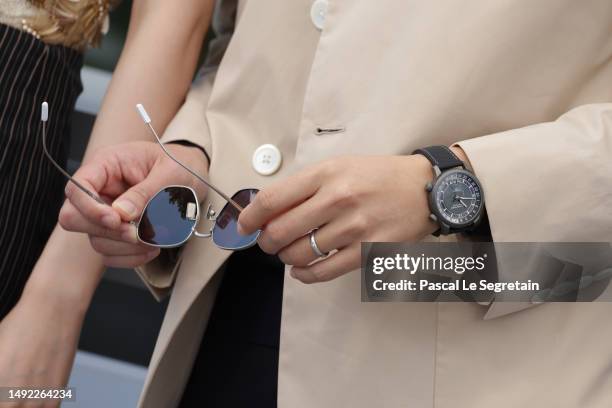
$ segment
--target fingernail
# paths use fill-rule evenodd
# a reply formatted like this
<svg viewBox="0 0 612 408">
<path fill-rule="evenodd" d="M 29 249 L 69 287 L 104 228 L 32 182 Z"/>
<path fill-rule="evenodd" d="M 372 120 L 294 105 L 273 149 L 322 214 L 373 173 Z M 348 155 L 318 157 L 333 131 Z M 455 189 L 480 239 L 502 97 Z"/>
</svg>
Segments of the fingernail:
<svg viewBox="0 0 612 408">
<path fill-rule="evenodd" d="M 117 227 L 117 219 L 114 215 L 108 214 L 102 217 L 101 221 L 102 223 L 105 227 L 113 229 Z"/>
<path fill-rule="evenodd" d="M 113 207 L 114 207 L 121 211 L 131 218 L 135 216 L 137 211 L 137 210 L 134 204 L 129 201 L 125 200 L 121 200 L 113 203 Z"/>
</svg>

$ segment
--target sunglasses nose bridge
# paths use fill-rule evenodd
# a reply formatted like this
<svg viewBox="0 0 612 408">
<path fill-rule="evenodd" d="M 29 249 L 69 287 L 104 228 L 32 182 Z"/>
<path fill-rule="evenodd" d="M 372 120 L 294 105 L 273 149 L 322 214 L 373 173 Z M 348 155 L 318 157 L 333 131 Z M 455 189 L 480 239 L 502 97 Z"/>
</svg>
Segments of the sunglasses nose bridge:
<svg viewBox="0 0 612 408">
<path fill-rule="evenodd" d="M 217 216 L 216 211 L 212 208 L 212 204 L 209 204 L 207 208 L 206 215 L 206 219 L 215 222 Z M 209 231 L 205 233 L 200 232 L 195 229 L 194 231 L 194 235 L 199 238 L 208 238 L 212 237 L 213 230 L 214 228 L 214 224 Z"/>
<path fill-rule="evenodd" d="M 203 233 L 199 232 L 196 230 L 194 230 L 194 235 L 199 238 L 208 238 L 212 237 L 212 229 L 208 231 L 210 232 Z"/>
</svg>

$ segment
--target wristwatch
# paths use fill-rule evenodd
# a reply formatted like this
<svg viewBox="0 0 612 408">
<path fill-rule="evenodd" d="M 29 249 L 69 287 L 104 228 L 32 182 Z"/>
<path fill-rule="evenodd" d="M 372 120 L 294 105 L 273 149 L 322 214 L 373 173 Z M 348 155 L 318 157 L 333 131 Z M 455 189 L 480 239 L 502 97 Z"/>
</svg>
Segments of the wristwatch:
<svg viewBox="0 0 612 408">
<path fill-rule="evenodd" d="M 433 234 L 437 236 L 471 231 L 478 225 L 482 218 L 484 210 L 484 197 L 481 185 L 476 176 L 466 168 L 463 162 L 446 146 L 432 146 L 415 150 L 412 154 L 420 154 L 426 157 L 433 165 L 434 181 L 426 184 L 425 188 L 429 195 L 430 218 L 441 227 Z"/>
</svg>

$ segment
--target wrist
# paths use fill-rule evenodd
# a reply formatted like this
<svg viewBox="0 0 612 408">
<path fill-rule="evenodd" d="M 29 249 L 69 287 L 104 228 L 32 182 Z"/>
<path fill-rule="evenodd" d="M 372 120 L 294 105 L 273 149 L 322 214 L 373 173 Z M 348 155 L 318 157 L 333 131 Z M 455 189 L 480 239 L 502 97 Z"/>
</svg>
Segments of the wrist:
<svg viewBox="0 0 612 408">
<path fill-rule="evenodd" d="M 173 140 L 175 141 L 168 142 L 167 145 L 177 145 L 187 147 L 196 148 L 204 157 L 206 164 L 206 168 L 210 162 L 210 158 L 208 154 L 205 149 L 198 145 L 189 141 L 185 140 Z"/>
<path fill-rule="evenodd" d="M 428 195 L 425 186 L 434 180 L 434 174 L 431 163 L 422 154 L 414 154 L 409 157 L 413 160 L 413 164 L 409 170 L 416 180 L 416 192 L 417 201 L 416 206 L 419 214 L 418 218 L 424 221 L 421 229 L 422 233 L 421 232 L 422 239 L 438 230 L 439 226 L 429 217 L 430 209 Z"/>
<path fill-rule="evenodd" d="M 210 160 L 206 151 L 198 145 L 184 140 L 179 140 L 166 143 L 164 144 L 171 152 L 175 153 L 179 156 L 184 157 L 185 163 L 188 163 L 192 166 L 194 166 L 193 171 L 198 170 L 204 173 L 208 171 Z"/>
<path fill-rule="evenodd" d="M 181 141 L 181 143 L 175 142 L 170 142 L 165 145 L 169 152 L 180 162 L 201 177 L 207 177 L 209 164 L 208 158 L 203 149 L 186 141 L 187 145 Z M 185 178 L 183 184 L 193 188 L 201 199 L 206 192 L 205 187 L 202 183 L 185 171 L 182 173 Z M 164 160 L 168 161 L 173 167 L 177 164 L 169 157 L 164 154 Z"/>
</svg>

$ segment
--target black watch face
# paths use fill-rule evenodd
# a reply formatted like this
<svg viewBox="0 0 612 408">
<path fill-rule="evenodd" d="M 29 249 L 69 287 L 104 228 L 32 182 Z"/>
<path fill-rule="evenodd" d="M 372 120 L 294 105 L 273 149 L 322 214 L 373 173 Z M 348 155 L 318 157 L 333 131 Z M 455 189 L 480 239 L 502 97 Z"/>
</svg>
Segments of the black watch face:
<svg viewBox="0 0 612 408">
<path fill-rule="evenodd" d="M 437 179 L 432 191 L 433 206 L 440 220 L 452 227 L 461 227 L 474 223 L 482 213 L 483 203 L 483 196 L 480 184 L 473 174 L 467 171 L 460 169 L 455 169 L 444 173 Z"/>
</svg>

